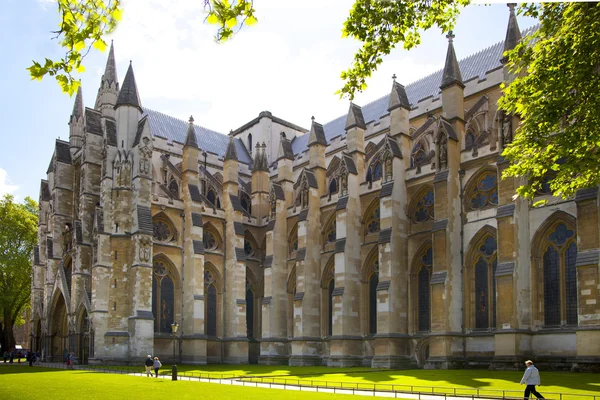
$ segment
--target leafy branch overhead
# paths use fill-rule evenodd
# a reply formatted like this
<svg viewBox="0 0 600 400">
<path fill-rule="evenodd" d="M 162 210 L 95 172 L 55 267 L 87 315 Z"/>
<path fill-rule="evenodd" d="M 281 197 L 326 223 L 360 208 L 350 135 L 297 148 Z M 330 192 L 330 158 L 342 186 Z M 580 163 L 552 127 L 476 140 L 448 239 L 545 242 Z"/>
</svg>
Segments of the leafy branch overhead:
<svg viewBox="0 0 600 400">
<path fill-rule="evenodd" d="M 74 75 L 85 71 L 83 61 L 92 48 L 103 51 L 107 48 L 106 36 L 113 32 L 121 18 L 123 9 L 121 0 L 57 0 L 57 9 L 60 19 L 60 24 L 58 30 L 52 33 L 54 39 L 58 40 L 58 45 L 66 50 L 64 57 L 59 60 L 54 60 L 47 58 L 42 62 L 34 61 L 31 66 L 27 68 L 32 79 L 40 80 L 46 76 L 54 77 L 63 91 L 71 95 L 75 94 L 80 84 Z M 254 13 L 253 0 L 241 0 L 237 1 L 221 0 L 198 0 L 204 2 L 204 6 L 207 13 L 206 21 L 217 26 L 216 41 L 224 41 L 230 38 L 244 25 L 251 26 L 257 22 Z"/>
</svg>

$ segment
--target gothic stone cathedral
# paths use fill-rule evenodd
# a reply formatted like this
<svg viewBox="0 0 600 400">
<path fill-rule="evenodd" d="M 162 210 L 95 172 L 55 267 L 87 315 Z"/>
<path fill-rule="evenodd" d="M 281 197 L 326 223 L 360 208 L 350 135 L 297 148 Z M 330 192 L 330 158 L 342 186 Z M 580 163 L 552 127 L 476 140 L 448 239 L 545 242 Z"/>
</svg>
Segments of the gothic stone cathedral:
<svg viewBox="0 0 600 400">
<path fill-rule="evenodd" d="M 597 369 L 600 365 L 599 205 L 597 189 L 583 190 L 568 202 L 553 197 L 544 189 L 538 195 L 550 205 L 534 209 L 528 201 L 513 198 L 519 179 L 499 179 L 508 162 L 499 155 L 519 124 L 518 118 L 497 111 L 501 83 L 514 79 L 502 63 L 503 50 L 513 48 L 521 37 L 512 8 L 505 40 L 458 62 L 450 34 L 445 68 L 406 87 L 394 81 L 390 93 L 363 107 L 351 103 L 347 114 L 323 125 L 313 119 L 308 130 L 264 112 L 227 136 L 142 107 L 131 64 L 121 85 L 117 77 L 112 47 L 93 109 L 83 107 L 82 92 L 78 91 L 70 121 L 69 141 L 58 140 L 40 194 L 39 244 L 33 258 L 31 349 L 41 351 L 46 360 L 62 360 L 64 351 L 73 351 L 82 363 L 138 363 L 149 354 L 188 363 L 248 363 L 304 365 L 447 368 L 465 366 L 520 369 L 523 360 L 534 356 L 536 363 L 554 368 Z M 176 336 L 171 335 L 172 322 L 180 324 Z"/>
</svg>

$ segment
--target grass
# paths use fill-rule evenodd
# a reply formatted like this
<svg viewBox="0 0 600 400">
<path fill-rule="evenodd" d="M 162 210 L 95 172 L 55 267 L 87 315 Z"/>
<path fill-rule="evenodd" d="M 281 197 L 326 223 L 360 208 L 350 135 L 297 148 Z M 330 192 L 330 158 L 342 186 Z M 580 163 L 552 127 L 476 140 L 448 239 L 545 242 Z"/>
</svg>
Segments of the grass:
<svg viewBox="0 0 600 400">
<path fill-rule="evenodd" d="M 522 392 L 524 387 L 518 384 L 523 372 L 475 370 L 404 370 L 400 371 L 380 370 L 373 370 L 364 367 L 352 368 L 304 367 L 249 365 L 206 365 L 202 366 L 188 365 L 178 365 L 179 374 L 226 379 L 236 377 L 243 377 L 247 380 L 281 383 L 296 383 L 321 386 L 368 389 L 373 389 L 373 385 L 377 385 L 377 389 L 392 389 L 402 391 L 410 391 L 431 392 L 433 386 L 435 393 L 454 393 L 454 388 L 458 389 L 456 393 L 465 395 L 476 394 L 478 389 L 480 395 L 498 395 L 501 390 Z M 558 396 L 548 396 L 547 393 L 564 393 L 563 400 L 587 400 L 582 394 L 598 396 L 596 400 L 600 400 L 600 374 L 582 373 L 549 372 L 541 371 L 543 385 L 539 390 L 548 398 L 558 398 Z M 132 372 L 144 372 L 144 366 L 112 367 L 102 367 Z M 171 365 L 165 365 L 160 369 L 160 374 L 171 375 Z M 83 371 L 67 371 L 73 373 L 83 373 Z M 5 370 L 0 365 L 0 374 Z M 512 397 L 516 392 L 507 392 Z M 0 375 L 0 389 L 2 380 Z"/>
<path fill-rule="evenodd" d="M 289 399 L 291 392 L 295 400 L 357 400 L 353 395 L 337 395 L 321 393 L 293 392 L 283 390 L 243 387 L 195 382 L 179 381 L 122 375 L 104 374 L 91 371 L 49 369 L 41 367 L 13 366 L 0 366 L 0 399 L 5 400 L 20 399 L 43 400 L 63 399 L 72 397 L 88 400 L 128 400 L 141 398 L 191 400 L 242 399 L 246 400 Z"/>
</svg>

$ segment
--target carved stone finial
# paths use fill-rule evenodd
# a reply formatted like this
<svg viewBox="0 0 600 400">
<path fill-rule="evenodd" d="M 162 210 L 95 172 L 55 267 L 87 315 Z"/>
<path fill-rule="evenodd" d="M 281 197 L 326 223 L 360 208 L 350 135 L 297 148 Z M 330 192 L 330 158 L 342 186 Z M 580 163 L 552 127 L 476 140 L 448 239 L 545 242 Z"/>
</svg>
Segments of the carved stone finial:
<svg viewBox="0 0 600 400">
<path fill-rule="evenodd" d="M 452 30 L 450 30 L 446 36 L 447 40 L 448 38 L 449 43 L 452 43 L 455 36 Z"/>
<path fill-rule="evenodd" d="M 392 75 L 393 82 L 394 81 L 395 82 L 397 77 L 395 73 Z"/>
<path fill-rule="evenodd" d="M 194 120 L 193 116 L 190 116 L 189 119 L 189 123 L 192 124 L 193 124 Z"/>
<path fill-rule="evenodd" d="M 515 10 L 516 3 L 508 3 L 507 5 L 508 9 L 509 7 L 510 13 L 514 13 L 514 8 Z"/>
<path fill-rule="evenodd" d="M 313 116 L 311 116 L 311 121 L 315 122 L 313 121 L 315 121 L 315 117 Z"/>
</svg>

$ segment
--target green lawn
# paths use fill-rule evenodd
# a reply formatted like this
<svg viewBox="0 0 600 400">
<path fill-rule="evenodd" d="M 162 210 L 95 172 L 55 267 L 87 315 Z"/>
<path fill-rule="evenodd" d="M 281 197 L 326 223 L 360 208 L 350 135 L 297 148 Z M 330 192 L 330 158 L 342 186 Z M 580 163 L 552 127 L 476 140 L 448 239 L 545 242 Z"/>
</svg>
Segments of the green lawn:
<svg viewBox="0 0 600 400">
<path fill-rule="evenodd" d="M 372 389 L 375 384 L 378 390 L 392 389 L 402 391 L 431 392 L 452 394 L 456 388 L 456 393 L 464 395 L 487 395 L 499 395 L 502 390 L 518 392 L 507 392 L 506 395 L 515 396 L 525 388 L 519 384 L 522 372 L 513 372 L 478 370 L 405 370 L 401 371 L 373 370 L 364 367 L 352 368 L 304 367 L 249 365 L 207 365 L 201 366 L 179 365 L 178 370 L 181 375 L 189 375 L 216 378 L 244 377 L 248 380 L 260 380 L 276 383 L 293 383 L 298 382 L 305 385 L 368 389 Z M 600 374 L 553 372 L 541 371 L 543 385 L 539 391 L 549 399 L 559 398 L 556 396 L 549 396 L 548 393 L 561 393 L 570 395 L 563 396 L 563 400 L 594 400 L 580 395 L 584 394 L 597 396 L 596 400 L 600 400 Z M 114 367 L 100 367 L 131 372 L 144 372 L 144 366 Z M 171 365 L 166 365 L 160 370 L 161 374 L 171 375 Z M 4 368 L 0 367 L 0 375 Z"/>
<path fill-rule="evenodd" d="M 319 393 L 295 392 L 273 389 L 265 389 L 182 381 L 175 382 L 170 380 L 111 374 L 105 374 L 87 371 L 51 369 L 40 367 L 16 366 L 0 366 L 0 399 L 5 400 L 13 399 L 46 400 L 73 398 L 89 400 L 127 400 L 147 398 L 157 399 L 198 400 L 239 399 L 250 400 L 283 399 L 289 400 L 291 395 L 293 399 L 304 400 L 356 400 L 355 396 Z"/>
</svg>

